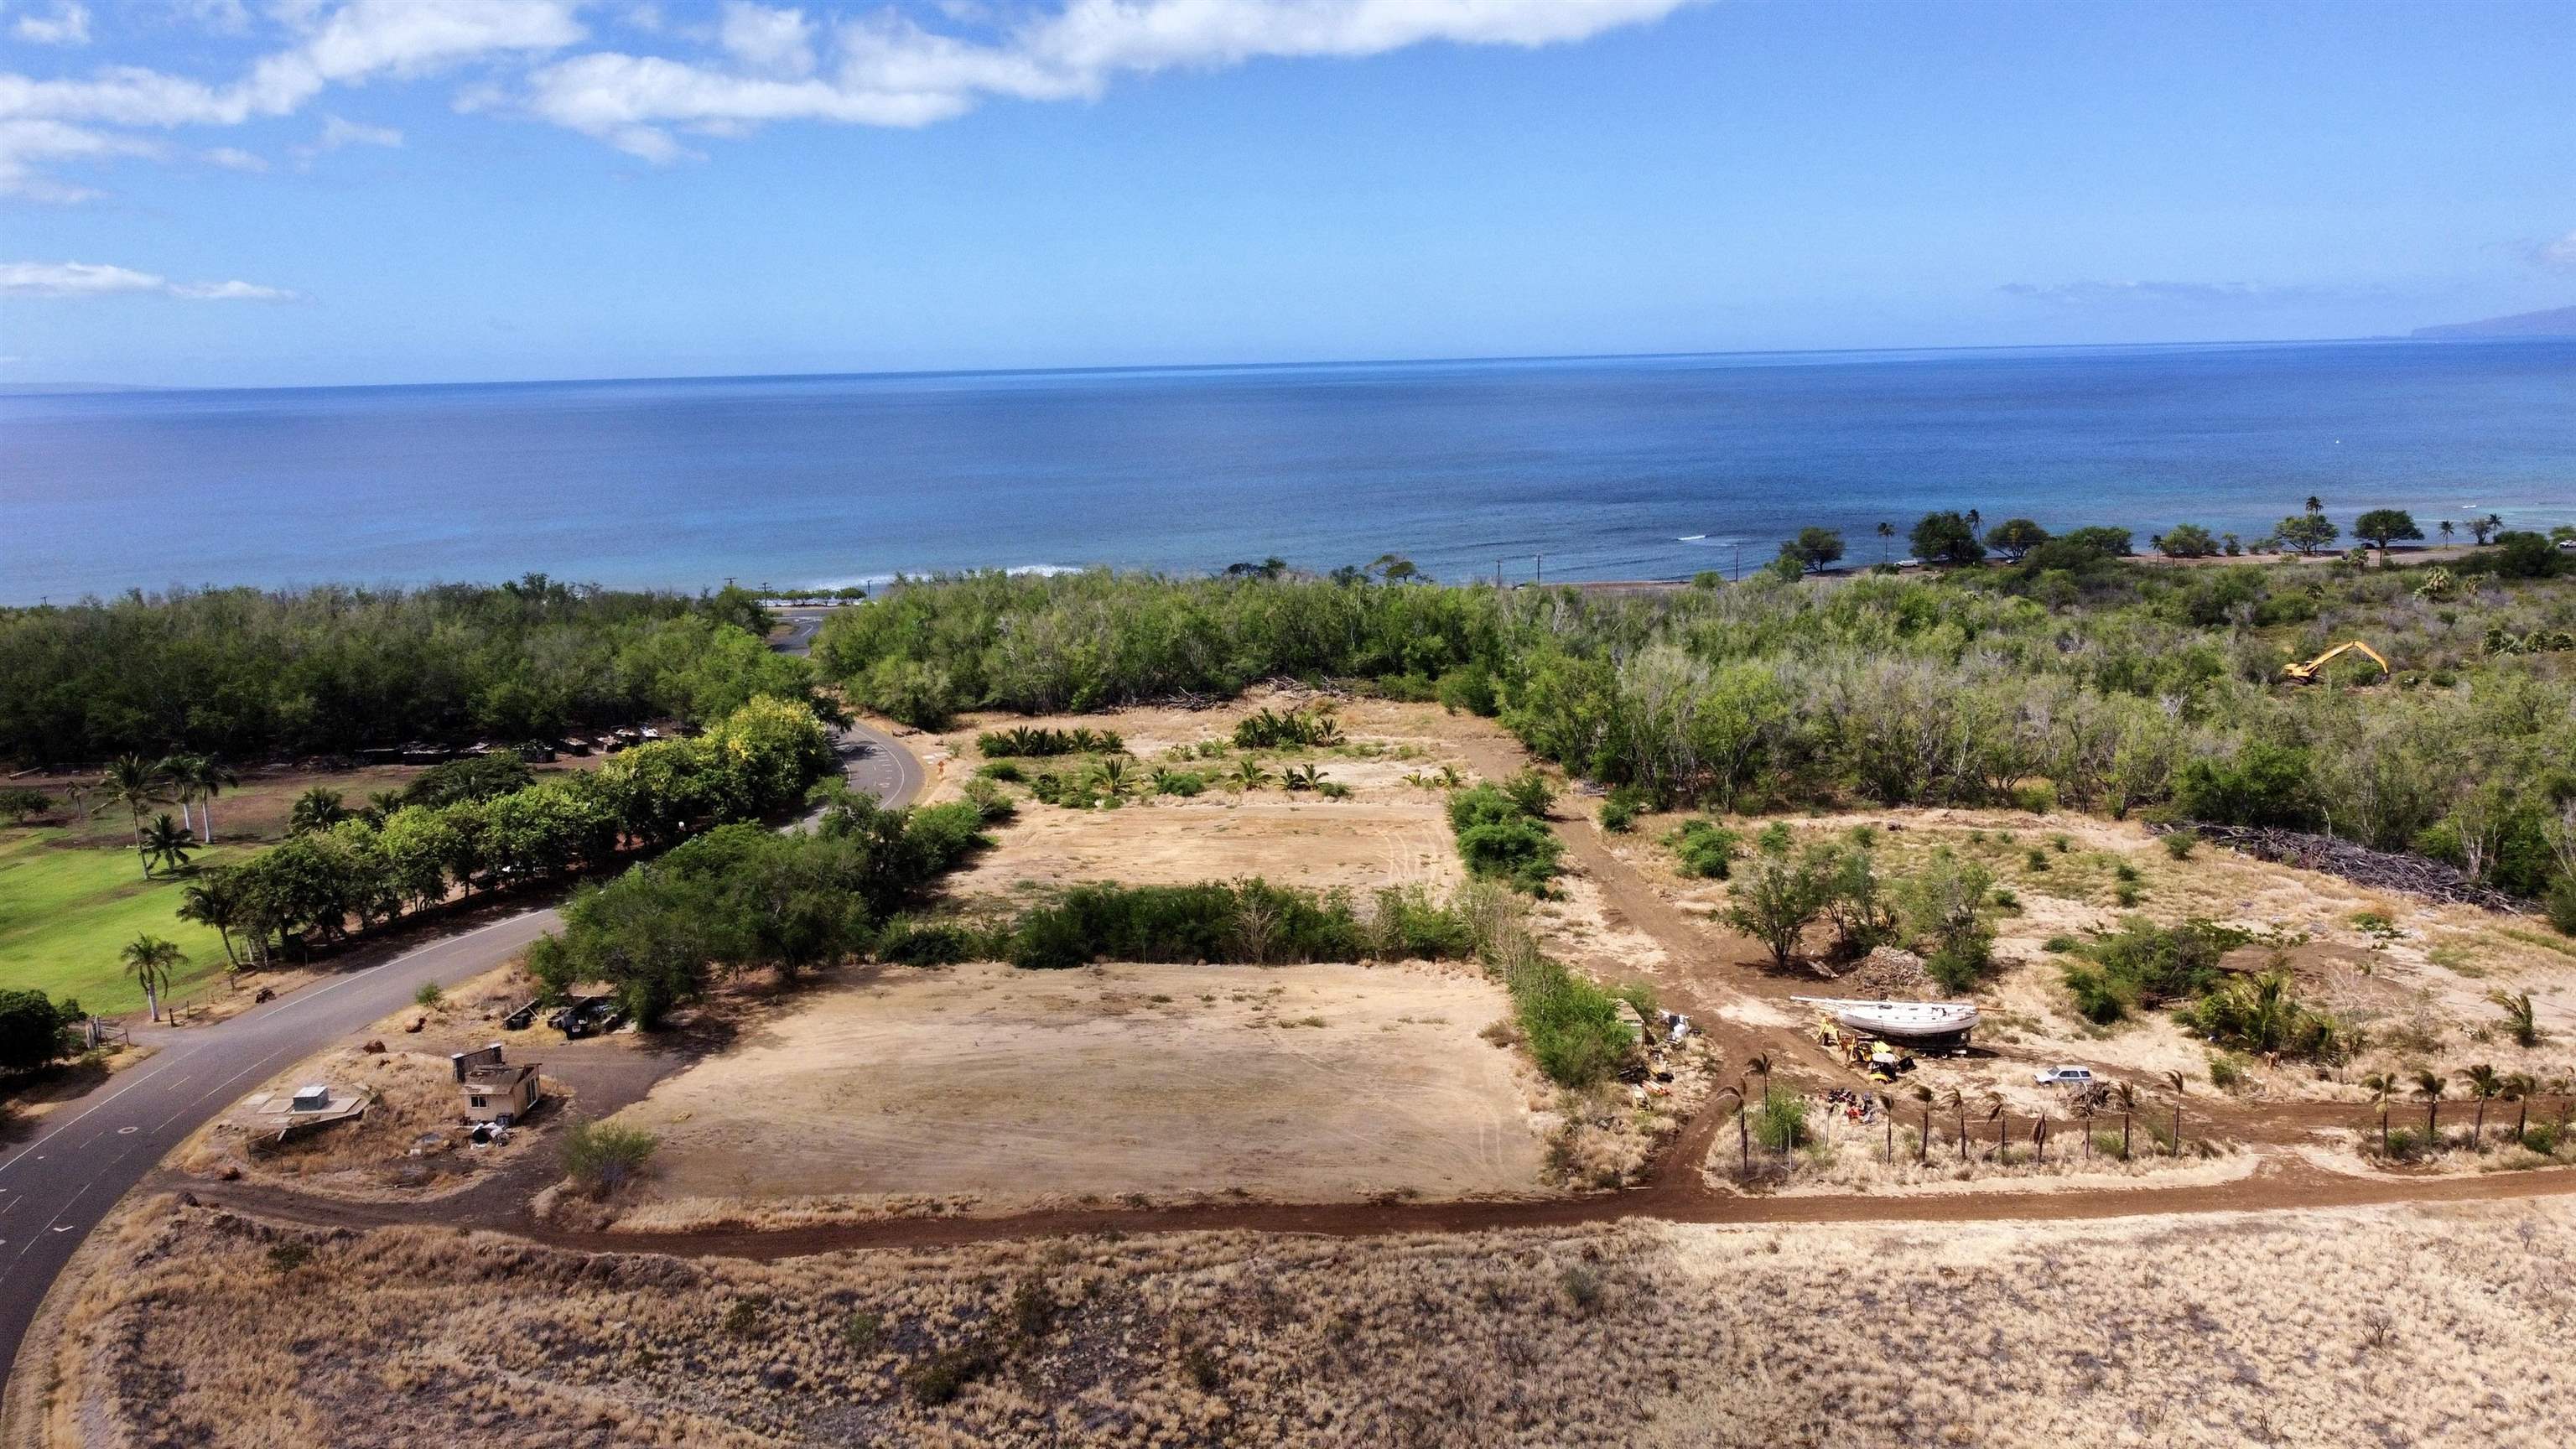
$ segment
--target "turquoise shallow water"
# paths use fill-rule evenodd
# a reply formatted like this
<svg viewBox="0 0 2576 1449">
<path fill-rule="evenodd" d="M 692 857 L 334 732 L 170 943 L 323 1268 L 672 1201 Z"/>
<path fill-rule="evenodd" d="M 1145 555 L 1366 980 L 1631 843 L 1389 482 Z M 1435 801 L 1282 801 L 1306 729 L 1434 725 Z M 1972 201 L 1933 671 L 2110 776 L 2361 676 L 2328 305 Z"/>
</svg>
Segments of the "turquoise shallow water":
<svg viewBox="0 0 2576 1449">
<path fill-rule="evenodd" d="M 533 571 L 616 585 L 820 584 L 943 568 L 1114 565 L 1199 570 L 1272 554 L 1318 569 L 1402 551 L 1436 576 L 1528 577 L 1540 553 L 1549 578 L 1667 577 L 1761 559 L 1803 524 L 1843 527 L 1858 562 L 1879 556 L 1874 527 L 1940 507 L 2157 531 L 2185 520 L 2253 536 L 2316 493 L 2340 521 L 2369 506 L 2407 506 L 2426 524 L 2492 510 L 2524 525 L 2576 521 L 2576 342 L 2388 343 L 1684 357 L 25 396 L 0 398 L 0 602 L 184 583 L 487 580 Z"/>
</svg>

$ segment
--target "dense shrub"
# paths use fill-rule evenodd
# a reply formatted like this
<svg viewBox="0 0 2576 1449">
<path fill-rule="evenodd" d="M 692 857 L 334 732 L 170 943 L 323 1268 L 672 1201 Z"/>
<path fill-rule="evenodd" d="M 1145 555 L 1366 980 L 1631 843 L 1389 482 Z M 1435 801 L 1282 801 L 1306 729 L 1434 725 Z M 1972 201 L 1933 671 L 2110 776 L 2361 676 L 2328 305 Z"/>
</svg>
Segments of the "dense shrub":
<svg viewBox="0 0 2576 1449">
<path fill-rule="evenodd" d="M 0 987 L 0 1075 L 28 1072 L 69 1055 L 78 1048 L 72 1030 L 84 1015 L 77 1002 L 68 1000 L 57 1003 L 40 991 Z"/>
<path fill-rule="evenodd" d="M 660 715 L 711 721 L 766 693 L 826 709 L 806 661 L 775 654 L 762 641 L 769 622 L 749 596 L 733 589 L 701 598 L 575 588 L 536 575 L 496 587 L 446 585 L 414 590 L 323 587 L 296 592 L 232 589 L 0 610 L 0 756 L 47 762 L 177 752 L 253 757 L 285 752 L 345 751 L 412 740 L 526 739 Z"/>
<path fill-rule="evenodd" d="M 1096 960 L 1273 964 L 1355 960 L 1376 955 L 1438 956 L 1459 954 L 1467 945 L 1461 924 L 1419 895 L 1381 892 L 1376 919 L 1364 921 L 1346 894 L 1300 891 L 1253 880 L 1170 886 L 1082 885 L 1067 891 L 1057 901 L 1022 912 L 1009 932 L 1004 954 L 1014 965 L 1036 969 L 1076 968 Z"/>
<path fill-rule="evenodd" d="M 1666 843 L 1676 852 L 1678 873 L 1691 878 L 1726 879 L 1741 848 L 1741 837 L 1737 832 L 1703 819 L 1694 819 L 1683 823 L 1666 837 Z"/>
<path fill-rule="evenodd" d="M 1473 877 L 1502 880 L 1531 893 L 1544 893 L 1559 870 L 1562 845 L 1542 817 L 1527 809 L 1531 797 L 1525 790 L 1519 799 L 1502 787 L 1486 783 L 1450 792 L 1447 810 L 1461 857 Z"/>
<path fill-rule="evenodd" d="M 2295 827 L 2309 825 L 2316 813 L 2309 755 L 2299 747 L 2258 741 L 2248 743 L 2230 757 L 2191 759 L 2180 768 L 2175 781 L 2176 804 L 2182 813 L 2195 820 L 2231 824 Z"/>
<path fill-rule="evenodd" d="M 865 798 L 845 796 L 828 808 L 812 833 L 778 833 L 743 824 L 720 828 L 601 884 L 578 889 L 563 908 L 563 929 L 539 939 L 528 954 L 529 969 L 557 998 L 584 982 L 606 983 L 640 1024 L 654 1027 L 674 1005 L 697 998 L 718 974 L 764 967 L 787 977 L 890 944 L 880 920 L 921 898 L 929 884 L 985 842 L 977 809 L 965 801 L 908 811 L 883 809 Z M 958 950 L 960 943 L 926 927 L 892 936 L 894 948 L 928 956 Z"/>
<path fill-rule="evenodd" d="M 568 1177 L 580 1188 L 595 1195 L 607 1195 L 639 1174 L 655 1152 L 658 1140 L 647 1130 L 606 1122 L 577 1120 L 566 1126 L 559 1149 L 560 1160 Z"/>
<path fill-rule="evenodd" d="M 988 760 L 1009 757 L 1046 757 L 1070 754 L 1111 754 L 1124 752 L 1124 742 L 1115 732 L 1085 728 L 1062 730 L 1028 727 L 1014 727 L 978 734 L 977 743 L 978 752 Z"/>
<path fill-rule="evenodd" d="M 2124 920 L 2119 931 L 2081 948 L 2092 965 L 2066 965 L 2063 975 L 2083 1015 L 2096 1022 L 2109 1025 L 2139 1007 L 2155 1008 L 2200 997 L 2220 982 L 2219 963 L 2227 952 L 2251 939 L 2245 932 L 2197 918 L 2166 929 L 2138 916 Z"/>
</svg>

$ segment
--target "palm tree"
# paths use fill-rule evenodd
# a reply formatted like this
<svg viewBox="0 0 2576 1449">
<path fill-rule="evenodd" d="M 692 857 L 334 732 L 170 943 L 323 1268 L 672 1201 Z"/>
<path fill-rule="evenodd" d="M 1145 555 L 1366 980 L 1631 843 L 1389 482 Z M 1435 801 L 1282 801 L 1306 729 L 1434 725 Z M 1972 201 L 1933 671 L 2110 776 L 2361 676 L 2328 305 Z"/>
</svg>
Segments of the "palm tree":
<svg viewBox="0 0 2576 1449">
<path fill-rule="evenodd" d="M 2513 1139 L 2518 1143 L 2524 1139 L 2527 1129 L 2530 1098 L 2540 1092 L 2540 1083 L 2533 1074 L 2517 1072 L 2509 1074 L 2503 1080 L 2503 1095 L 2517 1104 L 2517 1118 Z"/>
<path fill-rule="evenodd" d="M 1988 1096 L 1989 1106 L 1986 1119 L 1997 1123 L 1997 1163 L 2001 1165 L 2007 1145 L 2008 1120 L 2005 1116 L 2006 1100 L 2001 1094 L 1989 1092 Z"/>
<path fill-rule="evenodd" d="M 1896 1102 L 1892 1094 L 1885 1092 L 1874 1093 L 1885 1115 L 1886 1133 L 1885 1160 L 1892 1165 L 1893 1159 L 1893 1131 Z"/>
<path fill-rule="evenodd" d="M 2187 1091 L 2185 1075 L 2179 1070 L 2169 1070 L 2164 1074 L 2173 1096 L 2173 1154 L 2179 1157 L 2182 1147 L 2181 1133 L 2183 1110 L 2183 1099 Z"/>
<path fill-rule="evenodd" d="M 1972 507 L 1965 513 L 1966 520 L 1971 530 L 1975 531 L 1981 528 L 1982 515 L 1979 509 Z"/>
<path fill-rule="evenodd" d="M 211 844 L 214 838 L 211 817 L 211 802 L 222 790 L 238 785 L 238 775 L 214 757 L 199 756 L 192 759 L 191 775 L 198 799 L 198 814 L 205 842 Z"/>
<path fill-rule="evenodd" d="M 1967 1160 L 1967 1142 L 1965 1122 L 1965 1096 L 1959 1088 L 1953 1087 L 1946 1091 L 1941 1104 L 1954 1112 L 1956 1119 L 1956 1138 L 1962 1163 Z"/>
<path fill-rule="evenodd" d="M 150 1019 L 158 1022 L 158 993 L 168 988 L 172 969 L 186 960 L 174 943 L 146 934 L 139 936 L 121 950 L 121 960 L 146 992 Z"/>
<path fill-rule="evenodd" d="M 162 764 L 129 753 L 108 764 L 97 787 L 109 799 L 129 809 L 139 858 L 143 857 L 143 816 L 150 807 L 171 802 L 171 798 Z M 149 863 L 145 862 L 145 875 L 149 876 Z"/>
<path fill-rule="evenodd" d="M 2399 1083 L 2394 1077 L 2383 1073 L 2372 1073 L 2363 1078 L 2361 1084 L 2370 1095 L 2370 1104 L 2378 1111 L 2381 1129 L 2383 1157 L 2390 1155 L 2389 1110 L 2391 1100 L 2399 1088 Z"/>
<path fill-rule="evenodd" d="M 182 901 L 176 911 L 178 918 L 217 929 L 232 969 L 239 969 L 240 961 L 230 936 L 231 929 L 242 922 L 244 903 L 238 881 L 227 868 L 215 867 L 184 888 Z"/>
<path fill-rule="evenodd" d="M 2489 1103 L 2503 1092 L 2504 1079 L 2491 1064 L 2477 1064 L 2456 1073 L 2476 1103 L 2472 1134 L 2473 1147 L 2482 1141 L 2483 1119 Z"/>
<path fill-rule="evenodd" d="M 1739 1129 L 1739 1174 L 1749 1177 L 1749 1134 L 1750 1100 L 1744 1088 L 1744 1081 L 1740 1078 L 1737 1086 L 1730 1088 L 1719 1088 L 1721 1095 L 1732 1095 L 1738 1106 L 1737 1118 Z"/>
<path fill-rule="evenodd" d="M 1882 541 L 1882 563 L 1889 562 L 1892 556 L 1892 539 L 1897 531 L 1891 522 L 1881 521 L 1876 526 L 1876 532 Z"/>
<path fill-rule="evenodd" d="M 1245 757 L 1237 760 L 1233 773 L 1228 779 L 1238 793 L 1260 789 L 1270 780 L 1270 774 L 1253 758 Z"/>
<path fill-rule="evenodd" d="M 2456 529 L 2453 521 L 2445 519 L 2438 524 L 2438 531 L 2446 546 L 2450 544 L 2455 535 Z"/>
<path fill-rule="evenodd" d="M 339 792 L 315 785 L 296 798 L 290 811 L 289 828 L 291 834 L 306 834 L 330 829 L 348 818 L 343 795 Z"/>
<path fill-rule="evenodd" d="M 362 817 L 372 823 L 380 825 L 392 814 L 403 807 L 404 799 L 403 792 L 389 789 L 370 792 L 366 805 L 360 813 Z"/>
<path fill-rule="evenodd" d="M 1931 1136 L 1930 1118 L 1935 1096 L 1929 1087 L 1918 1083 L 1912 1087 L 1912 1093 L 1921 1106 L 1921 1130 L 1918 1145 L 1918 1163 L 1928 1163 L 1928 1153 Z"/>
<path fill-rule="evenodd" d="M 2305 499 L 2304 510 L 2309 515 L 2321 514 L 2323 505 L 2321 498 L 2316 495 L 2310 495 Z"/>
<path fill-rule="evenodd" d="M 2537 1022 L 2535 1006 L 2528 991 L 2511 994 L 2499 990 L 2489 993 L 2488 1000 L 2504 1011 L 2509 1032 L 2517 1045 L 2527 1048 L 2539 1045 L 2544 1035 Z"/>
<path fill-rule="evenodd" d="M 148 877 L 153 866 L 159 865 L 173 871 L 185 867 L 197 842 L 187 826 L 164 812 L 158 815 L 144 833 L 141 843 Z"/>
<path fill-rule="evenodd" d="M 2123 1120 L 2121 1158 L 2125 1162 L 2131 1159 L 2132 1129 L 2134 1114 L 2139 1103 L 2139 1094 L 2134 1086 L 2126 1082 L 2120 1082 L 2114 1087 L 2113 1098 L 2120 1108 Z"/>
<path fill-rule="evenodd" d="M 2437 1073 L 2427 1069 L 2416 1072 L 2413 1094 L 2427 1105 L 2427 1145 L 2438 1146 L 2438 1108 L 2445 1091 L 2445 1080 Z"/>
</svg>

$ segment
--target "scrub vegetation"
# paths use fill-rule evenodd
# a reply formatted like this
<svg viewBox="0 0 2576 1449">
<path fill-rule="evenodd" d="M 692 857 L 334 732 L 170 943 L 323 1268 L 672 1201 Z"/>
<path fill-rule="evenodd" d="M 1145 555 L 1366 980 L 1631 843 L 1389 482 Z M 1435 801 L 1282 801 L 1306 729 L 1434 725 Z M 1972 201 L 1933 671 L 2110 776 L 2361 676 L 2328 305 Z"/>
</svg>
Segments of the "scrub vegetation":
<svg viewBox="0 0 2576 1449">
<path fill-rule="evenodd" d="M 2312 829 L 2450 861 L 2485 885 L 2576 906 L 2576 647 L 2576 588 L 2548 539 L 2522 534 L 2443 565 L 2441 597 L 2427 596 L 2423 568 L 2278 563 L 2149 568 L 2124 559 L 2117 530 L 2080 530 L 2021 548 L 2018 562 L 1968 563 L 1932 575 L 1801 582 L 1772 577 L 1661 592 L 1426 587 L 1249 574 L 1202 580 L 1095 572 L 1043 578 L 984 574 L 911 582 L 826 624 L 816 661 L 866 705 L 925 726 L 972 707 L 1048 712 L 1235 691 L 1276 675 L 1331 681 L 1493 713 L 1538 756 L 1656 806 L 1739 811 L 1859 804 L 2056 807 Z M 2331 666 L 2319 687 L 2284 687 L 2282 666 L 2363 636 L 2397 665 L 2384 682 L 2366 662 Z"/>
</svg>

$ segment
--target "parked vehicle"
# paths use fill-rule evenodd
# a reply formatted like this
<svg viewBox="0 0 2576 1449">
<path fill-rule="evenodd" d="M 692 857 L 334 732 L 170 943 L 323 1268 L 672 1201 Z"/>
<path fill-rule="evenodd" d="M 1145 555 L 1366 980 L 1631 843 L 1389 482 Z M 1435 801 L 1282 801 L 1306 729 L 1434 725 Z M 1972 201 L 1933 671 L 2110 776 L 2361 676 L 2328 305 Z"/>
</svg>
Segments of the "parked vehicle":
<svg viewBox="0 0 2576 1449">
<path fill-rule="evenodd" d="M 2038 1069 L 2033 1078 L 2038 1085 L 2047 1086 L 2051 1085 L 2078 1088 L 2090 1087 L 2095 1081 L 2094 1075 L 2088 1067 L 2070 1065 L 2060 1065 Z"/>
</svg>

